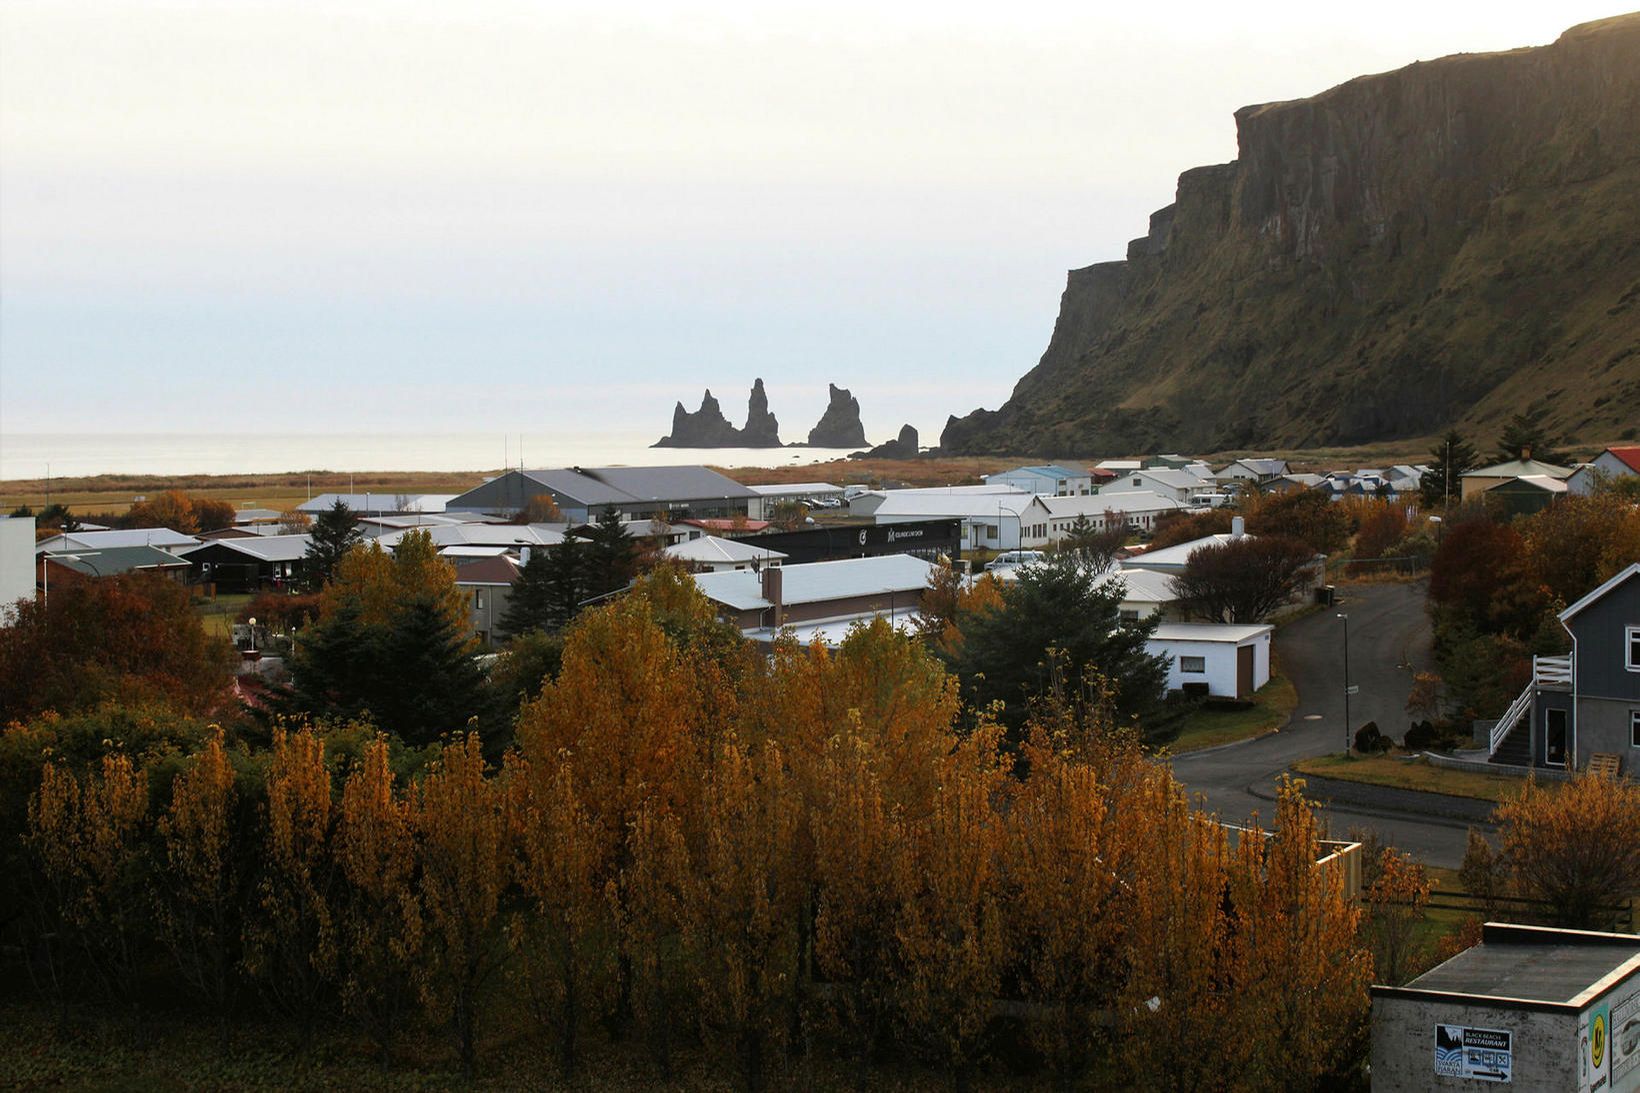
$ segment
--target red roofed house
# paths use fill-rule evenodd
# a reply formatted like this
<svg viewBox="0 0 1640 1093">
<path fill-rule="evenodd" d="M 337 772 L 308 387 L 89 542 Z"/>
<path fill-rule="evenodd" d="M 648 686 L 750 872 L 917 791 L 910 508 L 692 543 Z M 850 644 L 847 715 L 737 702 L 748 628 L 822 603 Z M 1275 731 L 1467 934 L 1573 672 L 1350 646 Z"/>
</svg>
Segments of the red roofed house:
<svg viewBox="0 0 1640 1093">
<path fill-rule="evenodd" d="M 1579 467 L 1567 480 L 1567 488 L 1570 493 L 1584 495 L 1592 493 L 1597 482 L 1616 478 L 1640 476 L 1640 445 L 1607 448 L 1590 463 Z"/>
</svg>

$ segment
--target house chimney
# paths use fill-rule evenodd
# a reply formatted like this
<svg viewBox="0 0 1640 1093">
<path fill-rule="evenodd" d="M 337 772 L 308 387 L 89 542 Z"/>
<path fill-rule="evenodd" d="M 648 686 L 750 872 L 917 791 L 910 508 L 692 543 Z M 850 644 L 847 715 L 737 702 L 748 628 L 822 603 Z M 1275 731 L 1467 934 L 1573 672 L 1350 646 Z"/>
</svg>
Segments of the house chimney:
<svg viewBox="0 0 1640 1093">
<path fill-rule="evenodd" d="M 1521 460 L 1524 462 L 1529 462 L 1532 458 L 1532 449 L 1529 445 L 1523 447 L 1521 450 Z"/>
<path fill-rule="evenodd" d="M 763 569 L 761 576 L 762 597 L 773 605 L 773 613 L 772 626 L 777 629 L 784 625 L 783 580 L 783 573 L 780 567 L 772 565 Z"/>
<path fill-rule="evenodd" d="M 1237 515 L 1232 518 L 1231 529 L 1231 539 L 1241 539 L 1245 534 L 1245 522 L 1242 516 Z"/>
</svg>

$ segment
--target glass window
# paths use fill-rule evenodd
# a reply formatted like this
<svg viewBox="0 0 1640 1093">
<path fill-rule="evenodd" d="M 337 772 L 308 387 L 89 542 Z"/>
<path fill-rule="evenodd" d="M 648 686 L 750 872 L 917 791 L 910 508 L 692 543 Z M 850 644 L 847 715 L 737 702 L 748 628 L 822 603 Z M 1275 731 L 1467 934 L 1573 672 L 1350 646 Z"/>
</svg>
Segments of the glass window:
<svg viewBox="0 0 1640 1093">
<path fill-rule="evenodd" d="M 1123 609 L 1119 611 L 1120 621 L 1125 622 L 1135 623 L 1139 621 L 1140 617 L 1138 610 L 1134 609 Z"/>
<path fill-rule="evenodd" d="M 1180 656 L 1180 672 L 1201 674 L 1205 674 L 1205 657 L 1199 656 Z"/>
<path fill-rule="evenodd" d="M 1631 671 L 1640 671 L 1640 626 L 1628 626 L 1626 633 L 1627 640 L 1626 667 Z"/>
<path fill-rule="evenodd" d="M 474 589 L 474 605 L 476 609 L 483 610 L 485 603 L 484 589 Z"/>
<path fill-rule="evenodd" d="M 1631 711 L 1631 747 L 1640 748 L 1640 710 Z"/>
</svg>

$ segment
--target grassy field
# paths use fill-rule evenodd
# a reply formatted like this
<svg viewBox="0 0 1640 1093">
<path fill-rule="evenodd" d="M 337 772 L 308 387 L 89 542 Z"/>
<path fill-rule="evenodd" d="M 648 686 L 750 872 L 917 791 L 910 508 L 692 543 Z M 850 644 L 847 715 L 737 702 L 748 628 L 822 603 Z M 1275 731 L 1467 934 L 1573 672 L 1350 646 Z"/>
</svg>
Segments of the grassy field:
<svg viewBox="0 0 1640 1093">
<path fill-rule="evenodd" d="M 1286 723 L 1296 706 L 1297 698 L 1293 685 L 1284 677 L 1273 673 L 1269 681 L 1255 693 L 1253 705 L 1243 709 L 1223 710 L 1200 707 L 1188 716 L 1178 736 L 1168 747 L 1175 753 L 1197 750 L 1259 735 Z"/>
<path fill-rule="evenodd" d="M 1433 766 L 1419 758 L 1399 758 L 1391 755 L 1375 756 L 1347 756 L 1335 754 L 1298 761 L 1293 768 L 1299 772 L 1349 781 L 1498 802 L 1520 792 L 1526 781 L 1523 777 L 1450 770 Z M 1541 784 L 1553 793 L 1562 784 L 1556 781 L 1546 781 Z"/>
<path fill-rule="evenodd" d="M 53 478 L 49 484 L 50 501 L 67 504 L 76 514 L 123 513 L 137 496 L 150 496 L 176 488 L 192 495 L 229 502 L 239 508 L 254 507 L 282 510 L 323 492 L 436 493 L 460 493 L 481 483 L 483 475 L 475 473 L 375 473 L 350 476 L 345 473 L 324 472 L 311 474 L 143 476 L 109 475 L 75 478 Z M 39 511 L 46 503 L 48 483 L 43 479 L 0 481 L 0 508 L 9 511 L 25 503 Z"/>
<path fill-rule="evenodd" d="M 195 608 L 207 633 L 213 636 L 231 639 L 233 624 L 237 621 L 239 613 L 253 597 L 250 593 L 218 595 L 214 600 L 206 600 L 196 603 Z"/>
</svg>

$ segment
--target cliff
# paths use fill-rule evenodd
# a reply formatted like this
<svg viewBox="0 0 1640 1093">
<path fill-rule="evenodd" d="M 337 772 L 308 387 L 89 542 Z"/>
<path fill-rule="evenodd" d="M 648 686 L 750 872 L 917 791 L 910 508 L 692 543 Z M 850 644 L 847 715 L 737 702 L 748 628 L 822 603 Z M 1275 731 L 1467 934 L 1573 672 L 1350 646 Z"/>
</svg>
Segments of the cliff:
<svg viewBox="0 0 1640 1093">
<path fill-rule="evenodd" d="M 814 447 L 842 448 L 846 447 L 863 448 L 867 443 L 859 414 L 859 403 L 847 389 L 840 388 L 833 384 L 829 384 L 829 403 L 818 423 L 808 434 L 808 445 Z"/>
<path fill-rule="evenodd" d="M 718 402 L 708 389 L 704 393 L 700 409 L 691 414 L 680 401 L 675 406 L 671 432 L 652 447 L 703 448 L 761 448 L 782 446 L 778 434 L 778 420 L 769 410 L 763 383 L 760 377 L 754 383 L 748 401 L 748 417 L 745 429 L 736 429 L 724 416 Z"/>
<path fill-rule="evenodd" d="M 1344 445 L 1429 434 L 1455 424 L 1487 439 L 1515 411 L 1536 405 L 1552 433 L 1595 442 L 1630 436 L 1640 421 L 1640 13 L 1575 27 L 1550 46 L 1481 55 L 1459 55 L 1355 80 L 1309 99 L 1246 107 L 1236 112 L 1238 159 L 1181 174 L 1174 203 L 1151 216 L 1147 233 L 1129 244 L 1126 258 L 1071 271 L 1048 348 L 1001 408 L 949 419 L 940 446 L 952 453 L 1029 452 L 1043 455 Z"/>
</svg>

